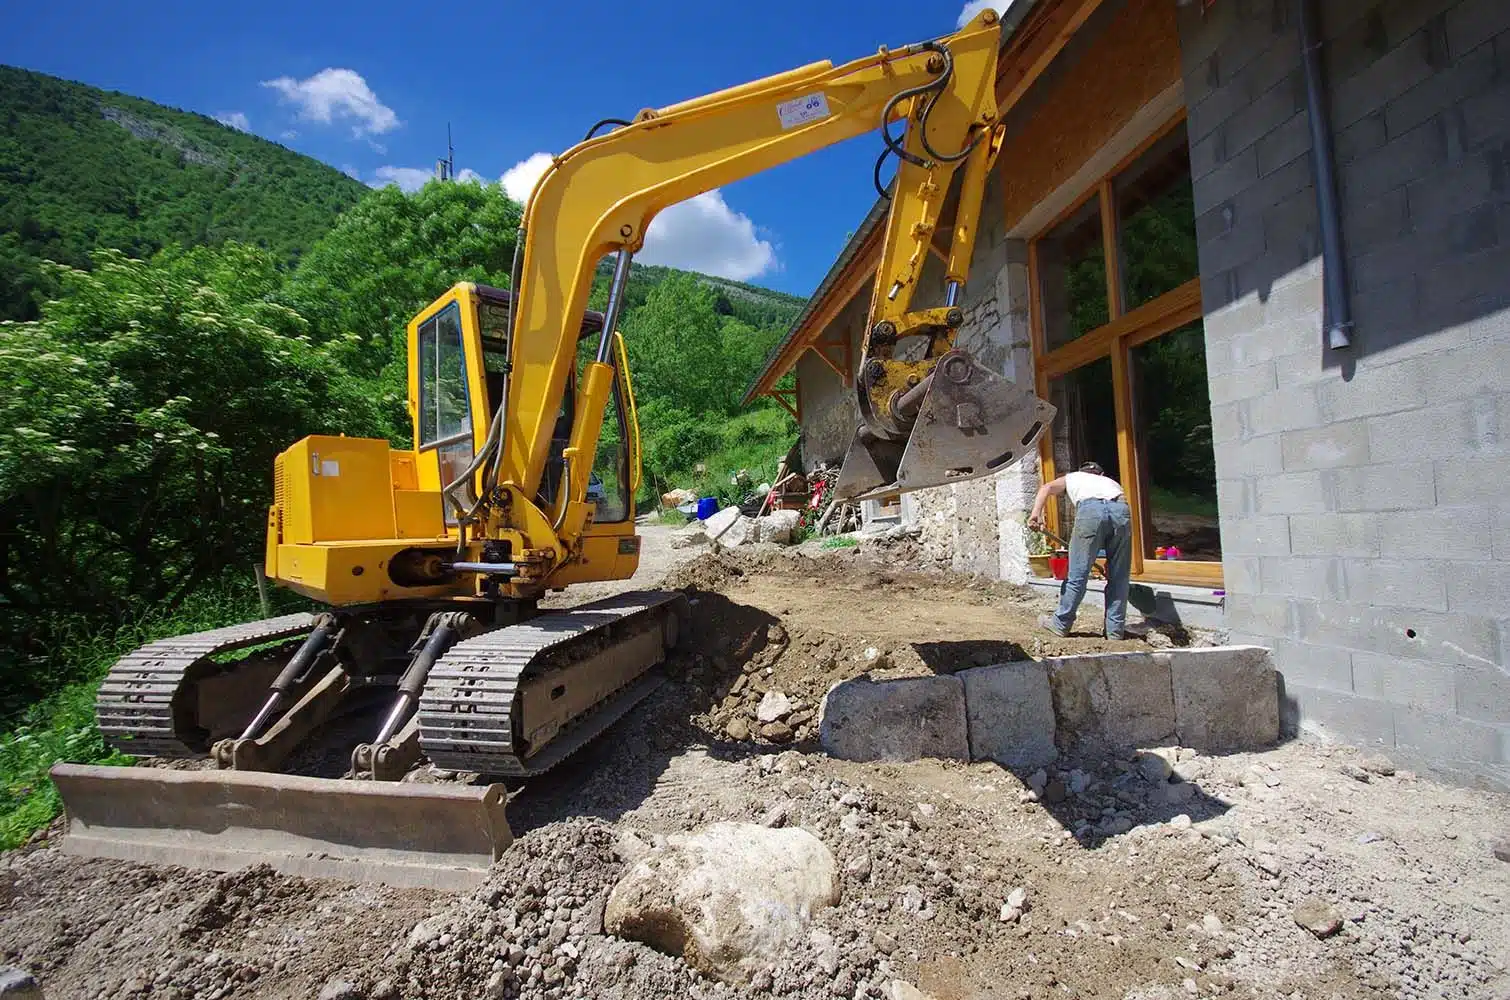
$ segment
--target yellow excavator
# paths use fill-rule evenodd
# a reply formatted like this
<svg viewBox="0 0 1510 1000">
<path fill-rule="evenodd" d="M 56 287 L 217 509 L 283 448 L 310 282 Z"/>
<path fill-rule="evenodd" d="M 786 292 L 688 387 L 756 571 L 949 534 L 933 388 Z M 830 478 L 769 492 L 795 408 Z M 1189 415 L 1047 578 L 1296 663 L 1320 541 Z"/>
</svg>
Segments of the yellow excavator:
<svg viewBox="0 0 1510 1000">
<path fill-rule="evenodd" d="M 656 214 L 675 203 L 879 127 L 886 157 L 898 158 L 884 243 L 856 378 L 860 422 L 836 491 L 847 498 L 901 492 L 989 475 L 1029 452 L 1054 411 L 954 345 L 985 180 L 1004 133 L 994 96 L 1001 27 L 989 9 L 954 34 L 840 65 L 823 62 L 590 129 L 586 139 L 554 160 L 527 201 L 509 291 L 469 283 L 454 286 L 407 324 L 408 392 L 414 447 L 345 436 L 309 436 L 276 457 L 265 554 L 267 576 L 326 608 L 154 642 L 120 659 L 99 687 L 96 716 L 107 742 L 127 755 L 170 759 L 168 766 L 127 768 L 61 764 L 52 771 L 69 819 L 65 851 L 225 870 L 260 862 L 293 873 L 444 887 L 473 884 L 511 840 L 502 778 L 529 778 L 547 771 L 624 715 L 660 682 L 659 666 L 685 633 L 688 608 L 680 593 L 634 591 L 564 610 L 539 609 L 541 595 L 585 582 L 629 579 L 640 561 L 633 509 L 640 468 L 638 425 L 624 343 L 616 328 L 632 260 Z M 944 301 L 916 309 L 913 296 L 948 203 L 953 207 Z M 367 718 L 373 729 L 345 743 L 338 773 L 308 774 L 312 741 Z M 605 311 L 586 309 L 598 262 L 616 253 Z M 438 770 L 478 775 L 474 782 L 422 780 Z"/>
</svg>

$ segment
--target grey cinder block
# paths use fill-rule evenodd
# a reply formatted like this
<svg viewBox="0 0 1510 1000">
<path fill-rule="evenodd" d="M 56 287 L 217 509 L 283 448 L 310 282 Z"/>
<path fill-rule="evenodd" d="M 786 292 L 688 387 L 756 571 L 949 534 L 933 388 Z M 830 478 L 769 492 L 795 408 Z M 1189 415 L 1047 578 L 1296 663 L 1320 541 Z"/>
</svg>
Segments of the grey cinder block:
<svg viewBox="0 0 1510 1000">
<path fill-rule="evenodd" d="M 1072 656 L 1049 660 L 1049 673 L 1060 745 L 1086 744 L 1104 746 L 1129 747 L 1162 745 L 1172 738 L 1176 729 L 1169 660 L 1147 653 Z"/>
<path fill-rule="evenodd" d="M 1154 654 L 1156 659 L 1168 661 L 1171 679 L 1176 731 L 1180 744 L 1204 752 L 1225 752 L 1263 747 L 1279 739 L 1279 712 L 1278 679 L 1267 648 L 1252 646 L 1209 649 L 1177 650 Z"/>
<path fill-rule="evenodd" d="M 970 757 L 975 760 L 992 760 L 1012 768 L 1034 768 L 1045 765 L 1056 759 L 1054 710 L 1047 670 L 1043 663 L 1036 661 L 1019 661 L 961 671 L 968 720 Z"/>
<path fill-rule="evenodd" d="M 820 725 L 820 743 L 829 755 L 842 759 L 862 761 L 905 761 L 924 757 L 969 759 L 969 747 L 963 683 L 958 676 L 940 675 L 879 682 L 863 677 L 836 684 L 825 698 Z"/>
</svg>

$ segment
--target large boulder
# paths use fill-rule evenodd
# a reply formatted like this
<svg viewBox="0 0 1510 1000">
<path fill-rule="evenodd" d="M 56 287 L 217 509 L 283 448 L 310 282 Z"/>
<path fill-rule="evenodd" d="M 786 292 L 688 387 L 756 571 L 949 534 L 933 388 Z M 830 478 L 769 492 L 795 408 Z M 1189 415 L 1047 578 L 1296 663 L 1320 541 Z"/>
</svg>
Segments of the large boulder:
<svg viewBox="0 0 1510 1000">
<path fill-rule="evenodd" d="M 1278 741 L 1280 733 L 1278 677 L 1267 648 L 1252 645 L 1201 649 L 1173 650 L 1158 655 L 1170 661 L 1176 727 L 1180 743 L 1206 754 L 1260 749 Z"/>
<path fill-rule="evenodd" d="M 0 966 L 0 998 L 7 1000 L 43 1000 L 43 993 L 35 978 L 27 970 L 9 966 Z"/>
<path fill-rule="evenodd" d="M 794 533 L 800 521 L 800 512 L 793 510 L 777 510 L 756 519 L 754 540 L 779 544 L 791 544 Z"/>
<path fill-rule="evenodd" d="M 743 515 L 737 506 L 731 506 L 717 512 L 704 521 L 704 529 L 708 538 L 727 548 L 733 548 L 750 541 L 755 520 Z"/>
<path fill-rule="evenodd" d="M 612 890 L 605 909 L 604 926 L 610 934 L 642 942 L 662 952 L 681 956 L 691 967 L 729 983 L 746 984 L 759 972 L 773 968 L 791 944 L 806 934 L 811 913 L 839 901 L 839 882 L 835 858 L 822 842 L 802 828 L 773 829 L 749 823 L 716 823 L 690 833 L 669 835 L 663 844 L 644 850 Z"/>
<path fill-rule="evenodd" d="M 1075 655 L 1049 660 L 1049 675 L 1059 742 L 1062 746 L 1141 747 L 1166 745 L 1174 742 L 1176 729 L 1170 665 L 1166 654 L 1136 652 Z"/>
</svg>

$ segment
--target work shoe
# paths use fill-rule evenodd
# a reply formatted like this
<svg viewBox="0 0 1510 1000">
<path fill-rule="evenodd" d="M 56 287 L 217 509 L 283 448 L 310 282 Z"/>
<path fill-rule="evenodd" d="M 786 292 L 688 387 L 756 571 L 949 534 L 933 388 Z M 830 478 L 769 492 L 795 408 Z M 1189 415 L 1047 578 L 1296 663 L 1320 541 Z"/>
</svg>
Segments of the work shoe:
<svg viewBox="0 0 1510 1000">
<path fill-rule="evenodd" d="M 1068 630 L 1059 624 L 1056 617 L 1051 614 L 1045 614 L 1038 617 L 1038 625 L 1058 636 L 1067 638 Z"/>
</svg>

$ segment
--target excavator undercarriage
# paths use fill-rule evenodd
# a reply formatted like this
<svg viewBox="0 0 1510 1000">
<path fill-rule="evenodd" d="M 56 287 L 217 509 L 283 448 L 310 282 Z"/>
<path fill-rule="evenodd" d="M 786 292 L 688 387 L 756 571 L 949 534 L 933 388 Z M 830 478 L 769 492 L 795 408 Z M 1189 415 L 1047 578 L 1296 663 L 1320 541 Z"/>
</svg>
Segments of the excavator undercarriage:
<svg viewBox="0 0 1510 1000">
<path fill-rule="evenodd" d="M 657 669 L 685 633 L 686 598 L 675 592 L 630 592 L 568 610 L 537 613 L 532 602 L 494 605 L 462 601 L 440 610 L 386 606 L 292 615 L 153 642 L 118 661 L 100 686 L 97 714 L 109 745 L 131 756 L 201 761 L 212 766 L 198 769 L 124 768 L 61 764 L 52 772 L 73 824 L 64 849 L 84 855 L 220 868 L 267 862 L 280 871 L 452 888 L 474 883 L 513 839 L 504 812 L 508 790 L 491 779 L 537 777 L 579 749 L 654 690 L 663 677 Z M 374 722 L 373 738 L 351 750 L 351 766 L 341 778 L 280 772 L 322 727 L 343 715 Z M 424 757 L 442 770 L 475 773 L 477 780 L 361 787 L 402 781 Z M 279 648 L 225 663 L 230 654 L 270 643 Z M 251 719 L 225 710 L 260 705 Z M 271 651 L 287 656 L 276 675 Z"/>
</svg>

